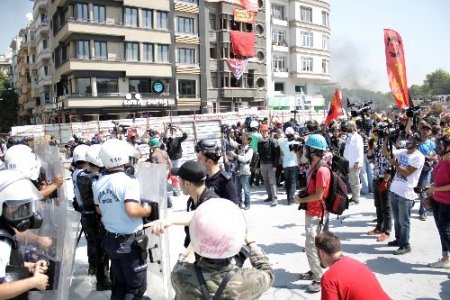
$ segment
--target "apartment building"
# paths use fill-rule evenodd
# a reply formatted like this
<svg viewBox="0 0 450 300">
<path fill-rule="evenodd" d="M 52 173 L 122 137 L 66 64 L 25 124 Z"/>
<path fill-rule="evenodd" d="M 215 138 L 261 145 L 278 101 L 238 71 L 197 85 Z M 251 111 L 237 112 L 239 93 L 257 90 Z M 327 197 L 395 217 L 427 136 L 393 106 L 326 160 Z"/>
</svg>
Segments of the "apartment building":
<svg viewBox="0 0 450 300">
<path fill-rule="evenodd" d="M 264 1 L 247 1 L 257 5 L 253 7 L 244 7 L 235 1 L 222 2 L 204 2 L 205 7 L 200 11 L 201 29 L 200 37 L 202 49 L 207 49 L 201 58 L 202 82 L 206 89 L 202 89 L 202 112 L 223 112 L 236 111 L 241 108 L 264 107 L 267 89 L 266 66 L 268 57 L 266 51 L 267 28 Z"/>
<path fill-rule="evenodd" d="M 9 54 L 0 54 L 0 72 L 2 72 L 7 78 L 10 74 L 11 58 Z"/>
<path fill-rule="evenodd" d="M 272 37 L 267 44 L 267 53 L 271 60 L 267 65 L 268 87 L 267 94 L 269 106 L 273 108 L 296 108 L 301 109 L 302 97 L 305 110 L 317 110 L 324 109 L 324 100 L 320 93 L 320 86 L 330 81 L 331 77 L 329 68 L 330 60 L 329 40 L 331 35 L 329 20 L 330 9 L 328 0 L 307 0 L 303 1 L 273 0 L 266 2 L 267 17 L 266 21 Z"/>
<path fill-rule="evenodd" d="M 50 30 L 54 64 L 52 72 L 57 111 L 60 116 L 60 122 L 79 121 L 165 115 L 168 110 L 176 108 L 175 73 L 175 58 L 173 44 L 173 11 L 170 0 L 148 1 L 136 0 L 110 1 L 106 0 L 92 1 L 51 0 L 48 4 L 48 14 L 50 18 Z"/>
</svg>

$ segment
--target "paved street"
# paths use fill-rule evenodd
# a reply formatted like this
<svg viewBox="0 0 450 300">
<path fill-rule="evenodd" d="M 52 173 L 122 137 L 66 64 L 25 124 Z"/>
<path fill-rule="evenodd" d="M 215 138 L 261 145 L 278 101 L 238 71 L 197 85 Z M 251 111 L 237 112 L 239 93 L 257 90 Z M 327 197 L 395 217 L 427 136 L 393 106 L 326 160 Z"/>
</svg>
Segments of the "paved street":
<svg viewBox="0 0 450 300">
<path fill-rule="evenodd" d="M 375 238 L 365 234 L 375 226 L 371 221 L 375 218 L 373 202 L 371 195 L 366 198 L 362 198 L 359 205 L 353 206 L 346 212 L 342 221 L 333 216 L 330 225 L 330 230 L 338 234 L 341 239 L 346 254 L 365 263 L 375 272 L 377 277 L 388 294 L 394 299 L 450 299 L 450 289 L 449 270 L 427 268 L 426 264 L 437 260 L 441 254 L 439 239 L 432 215 L 424 222 L 419 220 L 417 216 L 417 203 L 413 210 L 411 242 L 413 251 L 409 254 L 401 256 L 392 255 L 394 248 L 386 247 L 385 243 L 377 243 Z M 252 191 L 252 202 L 251 209 L 245 212 L 248 222 L 249 228 L 258 244 L 263 248 L 270 258 L 276 278 L 272 287 L 261 299 L 320 299 L 320 294 L 309 295 L 304 292 L 307 281 L 298 280 L 299 273 L 308 271 L 307 261 L 303 248 L 305 240 L 304 225 L 304 212 L 298 211 L 295 205 L 287 206 L 284 201 L 280 201 L 277 207 L 272 208 L 262 201 L 265 197 L 265 193 L 260 189 Z M 87 264 L 85 243 L 82 239 L 77 250 L 75 271 L 70 292 L 70 299 L 109 299 L 109 292 L 95 292 L 95 277 L 87 275 Z M 172 265 L 182 250 L 183 232 L 182 227 L 169 229 L 171 248 Z M 186 196 L 174 197 L 174 209 L 169 213 L 174 214 L 182 212 L 185 208 Z M 286 196 L 283 192 L 281 199 Z"/>
</svg>

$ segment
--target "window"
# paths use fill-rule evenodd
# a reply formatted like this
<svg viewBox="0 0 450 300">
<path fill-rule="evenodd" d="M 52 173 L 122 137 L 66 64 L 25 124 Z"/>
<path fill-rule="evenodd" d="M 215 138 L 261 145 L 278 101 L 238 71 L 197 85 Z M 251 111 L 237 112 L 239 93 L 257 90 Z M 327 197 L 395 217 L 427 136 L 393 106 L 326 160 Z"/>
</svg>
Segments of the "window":
<svg viewBox="0 0 450 300">
<path fill-rule="evenodd" d="M 137 43 L 131 43 L 127 42 L 129 43 L 125 43 L 126 47 L 125 49 L 126 53 L 126 60 L 129 61 L 138 61 L 139 59 L 139 44 Z"/>
<path fill-rule="evenodd" d="M 230 85 L 230 73 L 226 72 L 224 72 L 219 75 L 221 75 L 220 86 L 221 87 L 229 87 Z"/>
<path fill-rule="evenodd" d="M 158 45 L 158 56 L 159 62 L 169 62 L 169 45 Z"/>
<path fill-rule="evenodd" d="M 226 15 L 222 15 L 222 17 L 220 21 L 220 29 L 223 30 L 227 30 L 228 28 L 228 16 Z"/>
<path fill-rule="evenodd" d="M 89 51 L 89 41 L 85 41 L 81 40 L 83 41 L 76 41 L 76 56 L 78 59 L 82 59 L 87 60 L 90 58 Z"/>
<path fill-rule="evenodd" d="M 179 48 L 178 51 L 178 63 L 189 64 L 195 64 L 195 51 L 194 49 L 184 48 Z"/>
<path fill-rule="evenodd" d="M 248 71 L 247 77 L 247 81 L 246 83 L 248 88 L 254 88 L 254 78 L 255 80 L 254 71 L 256 70 L 250 69 Z"/>
<path fill-rule="evenodd" d="M 306 71 L 311 72 L 313 71 L 313 58 L 311 57 L 302 57 L 301 60 L 301 67 L 302 71 Z"/>
<path fill-rule="evenodd" d="M 153 62 L 154 61 L 153 50 L 154 45 L 153 44 L 145 43 L 143 45 L 143 50 L 144 58 L 143 56 L 144 61 L 151 62 Z"/>
<path fill-rule="evenodd" d="M 107 58 L 107 43 L 105 42 L 101 42 L 95 41 L 95 59 L 104 60 L 108 59 Z"/>
<path fill-rule="evenodd" d="M 106 17 L 106 7 L 104 6 L 97 5 L 93 5 L 93 18 L 95 22 L 100 23 L 105 23 Z"/>
<path fill-rule="evenodd" d="M 285 13 L 285 6 L 275 5 L 276 4 L 272 5 L 272 16 L 273 18 L 282 20 L 286 20 Z"/>
<path fill-rule="evenodd" d="M 311 32 L 306 32 L 302 31 L 301 33 L 302 41 L 302 45 L 306 47 L 313 47 L 313 33 Z"/>
<path fill-rule="evenodd" d="M 178 80 L 178 93 L 180 98 L 195 98 L 196 96 L 196 81 L 194 80 L 180 80 L 182 79 Z"/>
<path fill-rule="evenodd" d="M 322 35 L 322 49 L 329 50 L 329 37 L 326 35 Z"/>
<path fill-rule="evenodd" d="M 44 50 L 48 48 L 48 41 L 47 40 L 43 40 L 42 43 L 42 49 Z"/>
<path fill-rule="evenodd" d="M 212 72 L 211 75 L 211 87 L 214 88 L 218 88 L 217 78 L 217 74 L 216 72 Z"/>
<path fill-rule="evenodd" d="M 275 82 L 274 85 L 274 90 L 275 92 L 279 92 L 284 93 L 285 91 L 285 83 L 281 82 Z"/>
<path fill-rule="evenodd" d="M 144 79 L 129 79 L 129 92 L 147 93 L 151 93 L 151 81 L 152 80 L 143 78 Z"/>
<path fill-rule="evenodd" d="M 287 72 L 287 67 L 286 69 L 287 64 L 286 61 L 286 57 L 282 56 L 274 56 L 273 59 L 273 71 L 278 72 Z"/>
<path fill-rule="evenodd" d="M 295 93 L 301 93 L 302 89 L 304 93 L 305 94 L 307 93 L 306 88 L 306 86 L 304 85 L 295 85 Z"/>
<path fill-rule="evenodd" d="M 217 59 L 217 51 L 216 47 L 217 47 L 216 43 L 210 43 L 210 59 Z"/>
<path fill-rule="evenodd" d="M 273 45 L 283 46 L 287 47 L 286 37 L 286 33 L 283 31 L 278 30 L 274 30 L 272 33 L 272 41 Z"/>
<path fill-rule="evenodd" d="M 74 8 L 74 17 L 76 21 L 84 21 L 84 22 L 88 21 L 88 6 L 87 4 L 83 4 L 77 3 Z"/>
<path fill-rule="evenodd" d="M 152 10 L 142 9 L 142 27 L 145 28 L 153 28 L 153 12 Z"/>
<path fill-rule="evenodd" d="M 301 21 L 306 22 L 312 23 L 312 8 L 303 6 L 300 6 Z"/>
<path fill-rule="evenodd" d="M 197 0 L 180 0 L 178 1 L 190 3 L 197 4 Z"/>
<path fill-rule="evenodd" d="M 137 9 L 135 8 L 125 7 L 124 10 L 124 24 L 130 26 L 137 26 L 138 22 L 137 13 Z"/>
<path fill-rule="evenodd" d="M 91 82 L 90 78 L 76 78 L 75 81 L 75 94 L 82 95 L 87 95 L 91 94 Z"/>
<path fill-rule="evenodd" d="M 329 26 L 329 13 L 325 11 L 322 11 L 322 25 L 327 26 Z"/>
<path fill-rule="evenodd" d="M 102 94 L 111 94 L 118 93 L 118 79 L 116 78 L 97 78 L 96 83 L 97 81 L 97 91 L 99 95 Z"/>
<path fill-rule="evenodd" d="M 329 65 L 329 60 L 327 59 L 322 59 L 322 73 L 327 74 L 329 73 L 328 67 Z"/>
<path fill-rule="evenodd" d="M 194 32 L 194 19 L 192 18 L 181 17 L 177 17 L 177 32 L 182 33 L 193 34 Z"/>
<path fill-rule="evenodd" d="M 157 27 L 158 29 L 162 29 L 167 30 L 168 28 L 168 12 L 158 11 L 157 12 Z"/>
<path fill-rule="evenodd" d="M 209 16 L 209 20 L 210 30 L 217 30 L 216 15 L 214 14 L 210 14 Z"/>
</svg>

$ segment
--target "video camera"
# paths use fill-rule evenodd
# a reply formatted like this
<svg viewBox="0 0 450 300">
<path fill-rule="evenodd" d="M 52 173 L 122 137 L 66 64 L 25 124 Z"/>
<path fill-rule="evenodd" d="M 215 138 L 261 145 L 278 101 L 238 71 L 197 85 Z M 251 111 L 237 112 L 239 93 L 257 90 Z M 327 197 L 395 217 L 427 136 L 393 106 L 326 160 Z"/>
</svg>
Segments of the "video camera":
<svg viewBox="0 0 450 300">
<path fill-rule="evenodd" d="M 303 151 L 303 147 L 305 143 L 305 140 L 301 137 L 296 139 L 295 138 L 295 142 L 291 144 L 289 144 L 289 150 L 295 152 Z"/>
<path fill-rule="evenodd" d="M 405 110 L 406 114 L 407 117 L 410 118 L 418 117 L 422 111 L 422 108 L 419 106 L 413 106 Z"/>
<path fill-rule="evenodd" d="M 393 124 L 379 125 L 377 129 L 377 136 L 381 139 L 383 139 L 397 133 L 398 127 L 399 129 L 399 124 L 397 123 L 395 123 Z"/>
<path fill-rule="evenodd" d="M 34 137 L 32 136 L 12 136 L 8 138 L 7 143 L 7 147 L 8 149 L 13 146 L 16 145 L 23 144 L 21 145 L 26 145 L 30 142 L 34 140 Z"/>
<path fill-rule="evenodd" d="M 351 108 L 351 116 L 354 117 L 361 116 L 361 117 L 367 114 L 371 113 L 372 109 L 372 104 L 374 103 L 370 100 L 364 101 L 363 103 L 357 104 L 350 104 L 350 103 L 347 99 L 348 103 L 348 107 Z"/>
</svg>

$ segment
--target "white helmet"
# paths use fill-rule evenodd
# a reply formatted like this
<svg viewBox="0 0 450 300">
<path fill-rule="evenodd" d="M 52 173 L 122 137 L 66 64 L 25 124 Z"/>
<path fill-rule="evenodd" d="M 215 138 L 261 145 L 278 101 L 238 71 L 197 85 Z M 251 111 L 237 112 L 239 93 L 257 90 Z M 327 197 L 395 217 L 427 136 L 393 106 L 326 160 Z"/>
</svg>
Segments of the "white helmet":
<svg viewBox="0 0 450 300">
<path fill-rule="evenodd" d="M 189 230 L 193 247 L 196 253 L 203 257 L 214 259 L 219 259 L 230 258 L 237 254 L 245 243 L 246 229 L 246 221 L 242 212 L 236 204 L 228 200 L 219 198 L 213 198 L 203 203 L 195 210 L 189 226 Z"/>
<path fill-rule="evenodd" d="M 99 156 L 104 165 L 105 168 L 108 169 L 127 164 L 129 162 L 130 150 L 128 143 L 124 141 L 116 139 L 111 139 L 102 144 L 101 149 L 99 153 Z"/>
<path fill-rule="evenodd" d="M 11 169 L 19 171 L 29 179 L 33 180 L 37 180 L 39 176 L 41 165 L 41 161 L 39 157 L 35 154 L 31 148 L 25 145 L 19 144 L 11 147 L 7 150 L 4 157 L 7 169 Z"/>
<path fill-rule="evenodd" d="M 30 180 L 22 173 L 16 170 L 4 170 L 0 172 L 0 215 L 8 220 L 15 221 L 21 218 L 30 217 L 34 211 L 32 211 L 35 207 L 36 201 L 41 200 L 42 196 L 38 190 Z M 21 209 L 15 209 L 20 205 L 21 205 Z M 9 210 L 8 207 L 15 208 Z M 3 211 L 5 206 L 7 210 Z"/>
<path fill-rule="evenodd" d="M 86 156 L 85 160 L 88 162 L 101 168 L 105 166 L 100 158 L 99 153 L 101 149 L 102 145 L 98 144 L 95 144 L 90 146 L 86 154 Z"/>
<path fill-rule="evenodd" d="M 254 129 L 258 128 L 259 124 L 259 122 L 255 120 L 252 120 L 250 123 L 250 128 L 256 128 Z"/>
<path fill-rule="evenodd" d="M 84 161 L 86 161 L 86 154 L 90 146 L 83 144 L 76 146 L 73 151 L 73 162 Z"/>
</svg>

